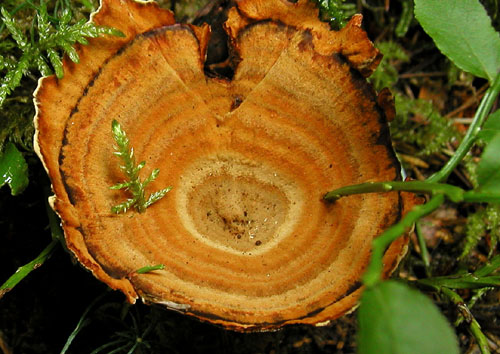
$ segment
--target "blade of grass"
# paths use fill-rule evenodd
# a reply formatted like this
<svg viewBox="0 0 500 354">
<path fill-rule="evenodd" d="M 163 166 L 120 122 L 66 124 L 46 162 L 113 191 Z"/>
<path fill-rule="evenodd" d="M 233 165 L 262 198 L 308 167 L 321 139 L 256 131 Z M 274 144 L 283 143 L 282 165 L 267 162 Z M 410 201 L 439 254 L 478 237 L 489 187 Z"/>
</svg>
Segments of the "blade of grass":
<svg viewBox="0 0 500 354">
<path fill-rule="evenodd" d="M 88 306 L 80 318 L 75 328 L 71 333 L 68 338 L 60 354 L 65 354 L 68 350 L 71 344 L 79 332 L 87 325 L 91 322 L 87 317 L 87 316 L 90 311 L 95 305 L 98 302 L 107 294 L 107 291 L 106 291 L 94 299 Z"/>
<path fill-rule="evenodd" d="M 465 313 L 464 317 L 466 317 L 469 324 L 469 328 L 472 334 L 476 340 L 480 350 L 482 354 L 490 354 L 489 346 L 488 341 L 479 324 L 469 310 L 463 299 L 455 292 L 449 288 L 443 287 L 440 292 L 450 300 L 460 309 L 462 313 Z"/>
<path fill-rule="evenodd" d="M 58 239 L 53 239 L 51 243 L 34 259 L 28 263 L 23 266 L 19 267 L 15 273 L 0 287 L 0 298 L 13 288 L 22 280 L 27 276 L 34 270 L 41 266 L 44 262 L 50 258 L 59 243 Z"/>
</svg>

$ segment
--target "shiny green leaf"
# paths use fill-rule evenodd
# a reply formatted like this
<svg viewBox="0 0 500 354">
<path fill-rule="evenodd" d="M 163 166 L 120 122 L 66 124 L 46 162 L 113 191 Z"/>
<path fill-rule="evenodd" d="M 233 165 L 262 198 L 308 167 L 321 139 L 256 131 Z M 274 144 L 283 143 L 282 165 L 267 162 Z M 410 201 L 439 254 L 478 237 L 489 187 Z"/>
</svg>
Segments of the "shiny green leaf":
<svg viewBox="0 0 500 354">
<path fill-rule="evenodd" d="M 6 146 L 4 150 L 0 155 L 0 186 L 7 184 L 10 186 L 12 195 L 19 195 L 27 186 L 29 181 L 28 178 L 28 166 L 23 156 L 15 146 L 15 145 L 9 142 Z"/>
<path fill-rule="evenodd" d="M 483 153 L 477 168 L 478 180 L 478 186 L 477 191 L 483 193 L 500 193 L 500 134 L 496 134 L 488 144 Z"/>
<path fill-rule="evenodd" d="M 479 133 L 478 136 L 480 138 L 487 143 L 491 142 L 495 136 L 496 135 L 500 132 L 500 109 L 497 110 L 488 117 L 488 119 Z"/>
<path fill-rule="evenodd" d="M 359 354 L 379 353 L 390 354 L 458 354 L 459 352 L 456 336 L 448 322 L 429 298 L 404 284 L 394 281 L 385 281 L 366 290 L 363 294 L 358 314 L 360 328 L 359 333 Z"/>
<path fill-rule="evenodd" d="M 500 68 L 500 36 L 491 25 L 491 21 L 484 8 L 478 0 L 415 0 L 415 15 L 424 29 L 434 40 L 438 48 L 458 66 L 463 70 L 471 73 L 476 76 L 486 78 L 492 82 Z"/>
</svg>

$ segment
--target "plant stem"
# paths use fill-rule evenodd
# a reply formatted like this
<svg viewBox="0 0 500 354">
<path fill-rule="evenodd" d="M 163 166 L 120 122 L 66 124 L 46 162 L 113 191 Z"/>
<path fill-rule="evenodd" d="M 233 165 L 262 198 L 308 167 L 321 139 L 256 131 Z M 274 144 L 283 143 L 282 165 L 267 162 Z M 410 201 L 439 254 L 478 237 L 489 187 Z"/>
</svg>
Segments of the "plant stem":
<svg viewBox="0 0 500 354">
<path fill-rule="evenodd" d="M 472 191 L 466 191 L 456 186 L 440 183 L 447 178 L 468 152 L 475 141 L 489 113 L 496 98 L 500 92 L 500 74 L 498 74 L 482 100 L 469 129 L 464 139 L 453 156 L 441 170 L 424 181 L 417 181 L 403 182 L 399 181 L 377 182 L 370 182 L 344 187 L 328 192 L 323 198 L 328 201 L 334 201 L 344 196 L 354 194 L 396 191 L 405 191 L 417 193 L 425 193 L 433 195 L 432 199 L 427 203 L 416 207 L 411 211 L 398 223 L 394 225 L 373 241 L 372 258 L 363 279 L 366 286 L 372 286 L 380 281 L 383 266 L 382 260 L 385 249 L 414 223 L 424 216 L 438 208 L 444 201 L 445 196 L 454 202 L 500 202 L 500 195 L 489 194 Z"/>
<path fill-rule="evenodd" d="M 482 296 L 488 292 L 495 289 L 495 287 L 486 287 L 484 288 L 476 289 L 474 294 L 470 299 L 467 305 L 470 310 Z M 457 319 L 454 324 L 457 328 L 465 319 L 465 317 L 461 314 L 460 313 Z"/>
<path fill-rule="evenodd" d="M 479 324 L 470 312 L 467 306 L 461 297 L 457 293 L 450 289 L 443 286 L 440 290 L 442 294 L 448 297 L 460 310 L 463 314 L 469 324 L 470 331 L 475 338 L 482 354 L 490 354 L 489 346 L 488 341 L 485 335 L 481 330 L 481 328 Z"/>
<path fill-rule="evenodd" d="M 476 192 L 475 190 L 466 191 L 456 186 L 442 183 L 438 183 L 423 181 L 410 181 L 406 182 L 396 181 L 388 181 L 386 182 L 370 182 L 343 187 L 329 192 L 325 194 L 324 199 L 332 202 L 349 195 L 367 193 L 376 193 L 394 191 L 403 191 L 435 195 L 438 194 L 443 194 L 453 202 L 496 202 L 500 202 L 500 194 Z"/>
<path fill-rule="evenodd" d="M 473 203 L 487 202 L 488 203 L 500 203 L 500 195 L 498 194 L 494 194 L 490 192 L 486 193 L 477 192 L 473 190 L 472 191 L 468 191 L 464 193 L 463 197 L 463 201 Z"/>
<path fill-rule="evenodd" d="M 451 200 L 455 202 L 459 202 L 463 200 L 465 191 L 458 187 L 452 185 L 437 183 L 431 183 L 424 181 L 410 181 L 406 182 L 396 181 L 390 181 L 386 182 L 369 182 L 340 188 L 327 193 L 324 197 L 325 200 L 334 201 L 344 196 L 355 194 L 368 193 L 395 191 L 405 191 L 417 193 L 425 193 L 435 195 L 439 193 L 447 196 Z"/>
<path fill-rule="evenodd" d="M 435 210 L 443 203 L 445 199 L 443 194 L 436 194 L 430 201 L 425 204 L 416 206 L 404 216 L 402 220 L 385 231 L 377 238 L 372 242 L 372 257 L 367 269 L 363 277 L 364 284 L 368 287 L 375 285 L 381 280 L 381 275 L 383 268 L 383 256 L 386 249 L 390 244 L 409 229 L 419 219 Z"/>
<path fill-rule="evenodd" d="M 420 223 L 417 221 L 415 225 L 417 238 L 420 249 L 421 257 L 424 264 L 425 270 L 427 277 L 431 277 L 430 262 L 430 258 L 429 254 L 425 240 L 421 231 Z"/>
<path fill-rule="evenodd" d="M 59 242 L 57 239 L 53 239 L 49 245 L 33 260 L 25 265 L 18 268 L 16 272 L 0 287 L 0 298 L 14 287 L 31 272 L 36 269 L 44 263 L 53 253 L 56 247 Z"/>
<path fill-rule="evenodd" d="M 486 120 L 495 101 L 500 92 L 500 74 L 497 75 L 489 89 L 486 92 L 481 102 L 470 126 L 463 140 L 454 154 L 441 170 L 429 177 L 426 181 L 434 183 L 445 181 L 448 177 L 469 151 L 476 139 L 478 134 L 481 130 L 481 128 Z"/>
</svg>

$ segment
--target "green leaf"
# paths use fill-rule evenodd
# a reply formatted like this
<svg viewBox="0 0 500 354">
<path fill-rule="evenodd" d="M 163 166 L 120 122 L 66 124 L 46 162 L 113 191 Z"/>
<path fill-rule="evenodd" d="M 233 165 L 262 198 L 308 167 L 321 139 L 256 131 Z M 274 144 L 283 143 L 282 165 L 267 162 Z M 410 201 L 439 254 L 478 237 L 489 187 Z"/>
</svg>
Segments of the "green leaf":
<svg viewBox="0 0 500 354">
<path fill-rule="evenodd" d="M 62 27 L 66 25 L 70 22 L 72 18 L 72 14 L 70 10 L 67 8 L 65 8 L 62 13 L 61 17 L 60 18 L 60 26 Z"/>
<path fill-rule="evenodd" d="M 498 109 L 498 110 L 491 114 L 490 115 L 487 120 L 482 129 L 477 136 L 487 143 L 491 142 L 495 136 L 496 134 L 500 133 L 500 109 Z"/>
<path fill-rule="evenodd" d="M 500 68 L 500 37 L 491 25 L 491 21 L 484 8 L 478 0 L 415 0 L 415 15 L 424 29 L 434 40 L 438 48 L 458 66 L 463 70 L 471 73 L 476 76 L 486 78 L 492 82 Z"/>
<path fill-rule="evenodd" d="M 500 134 L 496 134 L 486 147 L 482 155 L 477 168 L 478 180 L 478 186 L 477 191 L 483 193 L 500 193 Z"/>
<path fill-rule="evenodd" d="M 54 68 L 54 70 L 58 79 L 61 79 L 64 75 L 63 63 L 56 50 L 52 49 L 48 49 L 47 52 L 48 57 L 51 63 Z"/>
<path fill-rule="evenodd" d="M 12 16 L 2 7 L 0 10 L 2 19 L 7 29 L 10 33 L 12 37 L 16 42 L 21 49 L 25 49 L 28 45 L 28 41 L 26 37 L 22 32 L 18 25 Z"/>
<path fill-rule="evenodd" d="M 6 146 L 4 151 L 0 156 L 0 187 L 6 184 L 10 186 L 12 195 L 19 195 L 27 186 L 29 181 L 28 178 L 28 166 L 23 156 L 15 146 L 15 145 L 9 142 Z"/>
<path fill-rule="evenodd" d="M 376 353 L 393 354 L 458 354 L 459 352 L 457 340 L 455 334 L 447 321 L 430 299 L 419 292 L 410 288 L 406 285 L 395 281 L 386 281 L 366 290 L 363 294 L 358 315 L 360 328 L 359 333 L 359 353 L 364 354 Z"/>
<path fill-rule="evenodd" d="M 79 63 L 80 60 L 77 52 L 70 44 L 66 43 L 61 43 L 61 46 L 70 59 L 71 60 L 75 63 Z"/>
<path fill-rule="evenodd" d="M 35 59 L 35 60 L 36 65 L 42 76 L 47 76 L 52 74 L 52 71 L 49 66 L 45 61 L 43 57 L 41 56 L 40 56 Z"/>
<path fill-rule="evenodd" d="M 41 38 L 49 34 L 51 25 L 50 26 L 49 16 L 46 4 L 44 1 L 40 1 L 40 5 L 37 9 L 36 15 L 38 28 L 40 37 Z"/>
</svg>

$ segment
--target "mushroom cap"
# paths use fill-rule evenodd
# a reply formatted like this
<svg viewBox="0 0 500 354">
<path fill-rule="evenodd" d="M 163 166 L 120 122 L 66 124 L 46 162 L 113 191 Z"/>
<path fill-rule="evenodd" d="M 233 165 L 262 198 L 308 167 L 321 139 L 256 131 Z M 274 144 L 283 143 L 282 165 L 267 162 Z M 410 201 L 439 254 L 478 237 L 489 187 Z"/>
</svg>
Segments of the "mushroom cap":
<svg viewBox="0 0 500 354">
<path fill-rule="evenodd" d="M 91 39 L 89 46 L 78 46 L 81 64 L 64 61 L 65 77 L 59 80 L 53 76 L 42 78 L 34 98 L 37 107 L 35 144 L 53 185 L 51 204 L 62 220 L 67 246 L 83 266 L 112 288 L 121 290 L 132 304 L 138 297 L 235 330 L 267 330 L 293 323 L 323 324 L 353 309 L 361 292 L 360 278 L 369 261 L 372 239 L 399 219 L 409 199 L 396 192 L 350 196 L 329 204 L 321 199 L 327 191 L 350 184 L 399 179 L 400 167 L 392 149 L 386 118 L 375 93 L 364 77 L 373 71 L 381 57 L 360 27 L 361 15 L 356 15 L 342 31 L 333 31 L 318 19 L 318 11 L 310 1 L 262 0 L 241 0 L 230 10 L 225 28 L 231 40 L 235 70 L 232 80 L 206 77 L 204 62 L 210 31 L 209 27 L 176 24 L 172 14 L 151 3 L 139 3 L 128 0 L 105 0 L 92 19 L 95 23 L 120 29 L 127 37 Z M 159 167 L 160 175 L 147 189 L 148 193 L 172 185 L 173 190 L 143 213 L 112 214 L 111 207 L 125 200 L 128 192 L 109 188 L 124 179 L 113 151 L 111 121 L 117 119 L 128 135 L 138 160 L 146 160 L 143 177 Z M 390 275 L 406 250 L 406 237 L 391 244 L 384 257 L 384 276 Z M 135 270 L 153 264 L 165 264 L 165 269 L 139 275 Z"/>
</svg>

